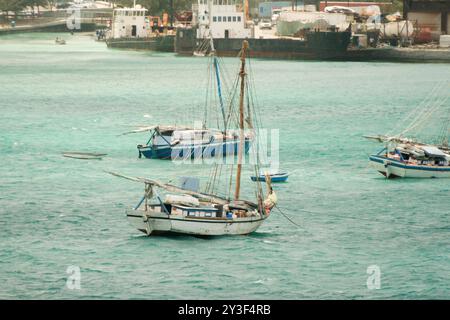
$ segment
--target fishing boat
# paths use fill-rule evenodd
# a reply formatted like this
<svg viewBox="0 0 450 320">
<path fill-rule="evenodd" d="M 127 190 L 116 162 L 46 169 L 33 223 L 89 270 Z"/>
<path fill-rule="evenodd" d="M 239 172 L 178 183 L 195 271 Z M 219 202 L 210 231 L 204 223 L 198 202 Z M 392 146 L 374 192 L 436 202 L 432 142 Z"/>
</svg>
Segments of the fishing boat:
<svg viewBox="0 0 450 320">
<path fill-rule="evenodd" d="M 392 138 L 386 140 L 386 146 L 376 154 L 369 156 L 370 163 L 373 168 L 388 178 L 395 178 L 399 177 L 408 178 L 450 178 L 450 168 L 449 164 L 450 158 L 450 152 L 445 148 L 440 148 L 436 146 L 424 144 L 406 139 Z"/>
<path fill-rule="evenodd" d="M 237 165 L 228 166 L 230 169 L 229 180 L 219 185 L 218 175 L 227 170 L 222 170 L 225 164 L 216 164 L 212 167 L 211 178 L 203 192 L 198 191 L 199 181 L 194 178 L 189 178 L 185 180 L 181 187 L 151 179 L 127 176 L 113 172 L 110 174 L 145 184 L 145 193 L 138 205 L 126 212 L 129 222 L 138 230 L 148 235 L 160 233 L 174 233 L 200 236 L 243 235 L 251 233 L 258 229 L 269 216 L 277 201 L 277 197 L 270 184 L 270 176 L 266 181 L 266 193 L 260 182 L 254 184 L 256 197 L 254 201 L 245 200 L 241 198 L 241 179 L 245 137 L 244 132 L 245 124 L 244 96 L 246 92 L 245 83 L 246 79 L 245 64 L 248 45 L 244 40 L 241 52 L 241 65 L 239 75 L 240 80 L 239 109 L 239 137 L 238 160 Z M 219 194 L 219 187 L 227 189 L 230 185 L 228 194 Z M 254 171 L 259 172 L 259 163 L 254 163 Z M 166 192 L 164 198 L 159 192 Z M 233 196 L 231 190 L 234 183 L 234 188 Z"/>
<path fill-rule="evenodd" d="M 145 132 L 149 133 L 149 137 L 146 143 L 137 145 L 139 158 L 143 157 L 151 159 L 171 159 L 173 160 L 191 158 L 207 158 L 219 156 L 232 156 L 237 154 L 239 143 L 239 131 L 230 129 L 232 126 L 237 124 L 237 115 L 233 113 L 233 107 L 230 103 L 231 99 L 230 93 L 223 92 L 221 68 L 219 64 L 219 60 L 215 53 L 214 45 L 211 38 L 209 47 L 204 46 L 204 49 L 210 52 L 209 69 L 213 74 L 211 83 L 213 90 L 217 90 L 214 94 L 207 91 L 206 95 L 210 99 L 206 101 L 205 110 L 205 117 L 200 128 L 196 128 L 188 126 L 172 125 L 159 125 L 142 127 L 122 134 L 140 133 Z M 208 110 L 221 110 L 216 120 L 219 129 L 208 127 L 206 115 L 212 112 Z M 253 137 L 252 132 L 246 132 L 244 139 L 244 154 L 248 153 Z"/>
<path fill-rule="evenodd" d="M 370 166 L 388 178 L 450 178 L 450 159 L 449 136 L 450 112 L 443 112 L 441 110 L 448 98 L 448 94 L 443 98 L 432 98 L 437 93 L 432 91 L 430 97 L 426 98 L 422 104 L 408 115 L 407 119 L 413 119 L 408 126 L 399 133 L 371 136 L 364 137 L 384 144 L 384 147 L 377 153 L 369 156 Z M 435 120 L 441 122 L 441 125 L 436 125 Z"/>
<path fill-rule="evenodd" d="M 276 172 L 265 171 L 261 171 L 259 175 L 255 175 L 251 176 L 251 180 L 254 181 L 266 181 L 267 177 L 267 176 L 271 178 L 270 179 L 272 183 L 282 182 L 286 182 L 289 176 L 290 175 L 286 172 L 280 172 L 276 171 Z"/>
<path fill-rule="evenodd" d="M 85 160 L 90 160 L 94 159 L 99 160 L 106 156 L 108 154 L 102 153 L 97 153 L 79 152 L 62 152 L 63 156 L 66 157 Z"/>
<path fill-rule="evenodd" d="M 150 132 L 150 137 L 146 144 L 137 146 L 139 154 L 139 158 L 143 157 L 151 159 L 170 159 L 174 160 L 190 158 L 204 158 L 215 157 L 220 155 L 227 156 L 237 154 L 239 142 L 239 136 L 236 131 L 229 130 L 225 132 L 217 129 L 197 129 L 190 127 L 163 125 L 140 128 L 132 132 Z M 244 150 L 247 154 L 253 138 L 251 132 L 245 133 Z"/>
</svg>

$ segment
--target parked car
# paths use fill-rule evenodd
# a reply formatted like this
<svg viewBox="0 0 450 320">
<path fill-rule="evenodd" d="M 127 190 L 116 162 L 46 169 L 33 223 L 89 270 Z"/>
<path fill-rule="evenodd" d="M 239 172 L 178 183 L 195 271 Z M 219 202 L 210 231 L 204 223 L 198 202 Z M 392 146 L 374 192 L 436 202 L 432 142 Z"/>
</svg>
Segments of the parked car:
<svg viewBox="0 0 450 320">
<path fill-rule="evenodd" d="M 271 20 L 267 19 L 263 19 L 259 24 L 259 28 L 262 29 L 272 29 L 272 25 Z"/>
</svg>

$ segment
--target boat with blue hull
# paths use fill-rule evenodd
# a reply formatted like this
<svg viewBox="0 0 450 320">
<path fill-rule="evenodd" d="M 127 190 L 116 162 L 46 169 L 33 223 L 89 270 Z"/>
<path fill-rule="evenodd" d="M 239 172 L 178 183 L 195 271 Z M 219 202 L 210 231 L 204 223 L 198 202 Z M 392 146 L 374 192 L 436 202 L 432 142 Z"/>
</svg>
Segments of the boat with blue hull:
<svg viewBox="0 0 450 320">
<path fill-rule="evenodd" d="M 239 139 L 231 139 L 233 140 L 222 142 L 224 141 L 217 142 L 213 141 L 205 144 L 191 144 L 180 146 L 172 146 L 167 144 L 163 145 L 138 145 L 139 157 L 145 156 L 143 157 L 150 159 L 170 159 L 174 160 L 179 159 L 188 159 L 207 158 L 225 156 L 229 156 L 238 155 Z M 244 152 L 247 154 L 251 144 L 251 139 L 246 138 L 244 146 Z"/>
<path fill-rule="evenodd" d="M 262 173 L 260 175 L 256 176 L 251 176 L 251 180 L 254 181 L 263 181 L 265 182 L 269 176 L 272 183 L 286 182 L 289 176 L 289 174 L 285 172 L 280 172 L 278 173 L 270 173 L 266 174 Z"/>
<path fill-rule="evenodd" d="M 255 134 L 253 126 L 252 117 L 249 113 L 245 120 L 249 126 L 246 132 L 242 132 L 244 139 L 240 141 L 241 133 L 239 129 L 232 129 L 243 126 L 238 121 L 238 116 L 233 104 L 237 104 L 237 99 L 234 93 L 239 82 L 235 81 L 233 91 L 227 92 L 222 84 L 227 82 L 222 80 L 223 74 L 217 57 L 212 37 L 209 40 L 211 53 L 208 63 L 208 69 L 212 74 L 210 77 L 211 91 L 206 93 L 207 100 L 205 104 L 205 118 L 200 125 L 194 127 L 175 125 L 163 125 L 144 127 L 126 133 L 150 132 L 150 137 L 146 143 L 137 145 L 139 153 L 139 158 L 143 157 L 151 159 L 170 159 L 174 160 L 183 159 L 193 159 L 232 156 L 237 155 L 239 150 L 239 143 L 243 143 L 242 150 L 246 155 L 249 150 Z M 219 128 L 208 128 L 206 116 L 211 113 L 210 110 L 221 110 L 213 113 L 217 118 L 215 119 Z"/>
<path fill-rule="evenodd" d="M 364 137 L 384 144 L 384 148 L 377 153 L 369 156 L 370 166 L 388 178 L 450 178 L 450 148 L 449 143 L 450 139 L 450 113 L 446 102 L 449 98 L 448 91 L 448 86 L 445 81 L 436 86 L 422 102 L 407 115 L 404 121 L 400 121 L 392 131 L 384 135 L 366 136 Z M 405 122 L 409 124 L 404 128 Z"/>
<path fill-rule="evenodd" d="M 369 157 L 370 165 L 376 170 L 382 174 L 387 178 L 450 178 L 450 168 L 449 163 L 450 157 L 450 153 L 447 153 L 435 146 L 427 145 L 402 144 L 390 151 L 386 147 L 378 153 Z"/>
</svg>

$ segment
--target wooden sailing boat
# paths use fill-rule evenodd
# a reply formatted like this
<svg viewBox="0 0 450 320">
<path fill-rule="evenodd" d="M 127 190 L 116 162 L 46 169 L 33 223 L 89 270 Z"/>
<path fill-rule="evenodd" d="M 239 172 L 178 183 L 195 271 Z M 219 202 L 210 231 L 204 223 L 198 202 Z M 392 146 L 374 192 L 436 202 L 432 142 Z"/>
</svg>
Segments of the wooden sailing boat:
<svg viewBox="0 0 450 320">
<path fill-rule="evenodd" d="M 450 116 L 450 112 L 442 112 L 442 108 L 448 99 L 448 94 L 443 98 L 433 98 L 434 88 L 429 97 L 423 101 L 429 106 L 424 105 L 420 105 L 408 115 L 407 119 L 413 119 L 406 128 L 399 133 L 373 136 L 365 136 L 366 138 L 384 143 L 384 148 L 377 153 L 369 156 L 370 166 L 388 178 L 395 178 L 399 177 L 410 178 L 450 178 L 450 149 L 448 144 L 449 138 Z M 441 126 L 436 126 L 433 120 L 437 120 L 441 122 Z M 422 135 L 422 139 L 418 137 Z"/>
<path fill-rule="evenodd" d="M 266 220 L 277 201 L 277 197 L 271 186 L 269 176 L 266 180 L 267 191 L 264 196 L 260 182 L 256 182 L 256 201 L 241 200 L 241 186 L 242 164 L 245 141 L 245 135 L 244 131 L 246 121 L 251 128 L 251 120 L 244 121 L 245 114 L 244 105 L 246 89 L 246 69 L 245 65 L 248 43 L 244 40 L 241 53 L 239 108 L 239 138 L 238 161 L 235 171 L 231 170 L 233 174 L 230 178 L 230 190 L 233 176 L 235 177 L 234 195 L 225 196 L 220 194 L 210 185 L 204 193 L 191 188 L 181 188 L 171 184 L 166 184 L 150 179 L 129 177 L 112 172 L 111 174 L 145 184 L 145 193 L 138 205 L 126 213 L 129 221 L 134 227 L 147 235 L 162 232 L 167 232 L 205 236 L 214 235 L 239 235 L 248 234 L 256 230 Z M 163 199 L 157 190 L 169 193 Z M 254 170 L 258 172 L 259 165 L 255 163 Z M 217 165 L 213 167 L 213 172 L 217 173 Z"/>
<path fill-rule="evenodd" d="M 212 38 L 209 41 L 208 53 L 212 56 L 209 64 L 214 75 L 211 76 L 214 82 L 213 88 L 217 88 L 217 96 L 221 113 L 221 121 L 217 121 L 217 128 L 209 128 L 205 118 L 202 128 L 195 128 L 191 126 L 169 125 L 160 125 L 144 127 L 123 134 L 149 132 L 150 136 L 146 143 L 137 145 L 140 159 L 143 156 L 150 159 L 171 159 L 173 160 L 191 158 L 193 159 L 214 157 L 219 155 L 228 156 L 235 156 L 238 150 L 239 138 L 237 133 L 229 130 L 229 115 L 226 110 L 227 96 L 224 97 L 222 85 L 222 74 L 220 71 L 219 60 L 215 53 L 214 44 Z M 250 147 L 252 139 L 252 135 L 246 135 L 244 141 L 244 152 L 247 153 Z M 206 101 L 206 109 L 211 108 L 212 101 Z M 212 96 L 209 92 L 205 96 Z M 205 115 L 211 112 L 205 111 Z"/>
</svg>

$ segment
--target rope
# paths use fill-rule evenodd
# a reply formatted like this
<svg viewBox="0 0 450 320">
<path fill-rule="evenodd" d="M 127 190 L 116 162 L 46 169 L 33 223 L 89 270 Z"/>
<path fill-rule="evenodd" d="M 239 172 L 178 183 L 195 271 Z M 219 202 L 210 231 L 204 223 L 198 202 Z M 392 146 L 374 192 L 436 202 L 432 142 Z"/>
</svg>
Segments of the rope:
<svg viewBox="0 0 450 320">
<path fill-rule="evenodd" d="M 276 204 L 275 206 L 282 215 L 283 216 L 290 222 L 294 225 L 299 228 L 301 228 L 301 226 L 299 225 L 290 218 L 289 217 L 289 216 L 282 211 Z"/>
</svg>

